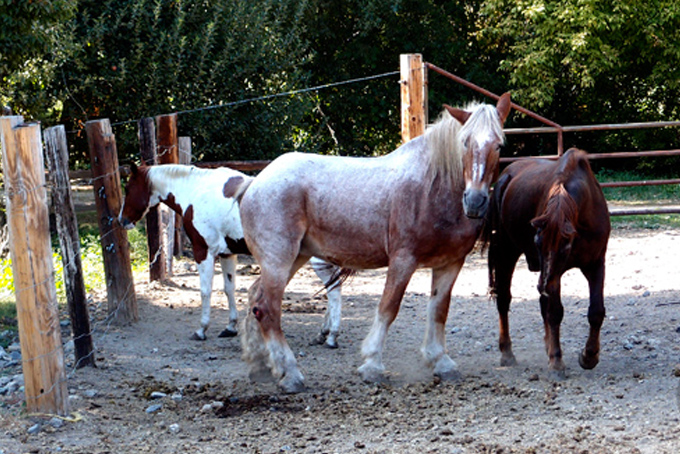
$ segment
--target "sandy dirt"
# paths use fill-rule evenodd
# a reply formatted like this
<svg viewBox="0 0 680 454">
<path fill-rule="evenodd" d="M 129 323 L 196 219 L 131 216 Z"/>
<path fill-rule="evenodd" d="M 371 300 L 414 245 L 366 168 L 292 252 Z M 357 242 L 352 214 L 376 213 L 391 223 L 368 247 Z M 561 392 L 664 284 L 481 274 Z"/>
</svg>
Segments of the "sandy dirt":
<svg viewBox="0 0 680 454">
<path fill-rule="evenodd" d="M 289 286 L 284 303 L 283 327 L 307 383 L 307 393 L 282 395 L 274 384 L 249 382 L 238 338 L 224 339 L 215 337 L 227 321 L 227 301 L 222 292 L 214 292 L 213 321 L 207 342 L 188 340 L 200 321 L 198 282 L 193 262 L 176 262 L 173 280 L 163 285 L 136 279 L 140 321 L 128 327 L 96 323 L 97 368 L 72 369 L 72 354 L 67 355 L 71 413 L 68 420 L 24 414 L 21 391 L 0 396 L 0 453 L 280 453 L 680 453 L 680 380 L 675 371 L 680 359 L 680 280 L 678 273 L 680 230 L 639 231 L 615 230 L 609 244 L 605 293 L 607 316 L 603 327 L 601 361 L 593 371 L 581 370 L 577 358 L 587 336 L 588 291 L 585 279 L 574 269 L 563 278 L 564 321 L 562 325 L 562 342 L 568 379 L 555 382 L 548 372 L 536 286 L 538 276 L 521 261 L 515 275 L 510 323 L 514 349 L 519 365 L 512 368 L 499 367 L 496 306 L 487 296 L 486 260 L 476 252 L 470 256 L 456 284 L 447 326 L 447 347 L 463 378 L 455 382 L 438 382 L 422 364 L 420 354 L 431 275 L 424 269 L 414 275 L 386 342 L 384 362 L 388 371 L 386 383 L 364 384 L 355 370 L 361 364 L 360 345 L 369 328 L 384 281 L 384 270 L 361 272 L 345 284 L 342 329 L 337 351 L 309 344 L 320 328 L 326 299 L 311 268 L 302 269 Z M 248 289 L 258 271 L 248 258 L 241 258 L 236 282 L 240 313 L 245 315 Z M 94 295 L 92 314 L 100 322 L 105 316 L 105 295 Z M 155 399 L 150 394 L 155 391 L 166 395 Z M 2 370 L 0 376 L 21 372 Z"/>
</svg>

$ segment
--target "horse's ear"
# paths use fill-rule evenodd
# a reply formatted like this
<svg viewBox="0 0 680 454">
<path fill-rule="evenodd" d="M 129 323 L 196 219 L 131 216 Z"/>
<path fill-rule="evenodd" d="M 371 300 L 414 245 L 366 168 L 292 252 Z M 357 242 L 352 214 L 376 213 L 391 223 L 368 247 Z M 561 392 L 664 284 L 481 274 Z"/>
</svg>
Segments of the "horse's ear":
<svg viewBox="0 0 680 454">
<path fill-rule="evenodd" d="M 131 162 L 129 166 L 130 168 L 130 173 L 131 175 L 135 175 L 137 173 L 138 169 L 138 168 L 136 164 L 137 163 Z"/>
<path fill-rule="evenodd" d="M 568 220 L 565 220 L 562 227 L 561 232 L 563 236 L 567 238 L 576 235 L 577 232 L 572 222 Z"/>
<path fill-rule="evenodd" d="M 442 105 L 449 113 L 452 116 L 462 124 L 464 124 L 468 120 L 471 115 L 471 113 L 461 109 L 452 107 L 446 104 Z"/>
<path fill-rule="evenodd" d="M 539 216 L 531 220 L 531 224 L 534 229 L 538 230 L 542 230 L 546 227 L 547 223 L 547 218 L 544 216 Z"/>
<path fill-rule="evenodd" d="M 496 106 L 501 123 L 502 124 L 504 123 L 508 116 L 512 107 L 511 96 L 509 92 L 505 92 L 499 99 Z"/>
</svg>

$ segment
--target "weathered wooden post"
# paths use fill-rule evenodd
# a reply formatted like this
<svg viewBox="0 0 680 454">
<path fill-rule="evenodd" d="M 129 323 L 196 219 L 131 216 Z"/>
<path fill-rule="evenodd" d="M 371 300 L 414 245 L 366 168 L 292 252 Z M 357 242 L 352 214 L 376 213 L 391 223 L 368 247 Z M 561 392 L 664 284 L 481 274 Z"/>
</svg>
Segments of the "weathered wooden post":
<svg viewBox="0 0 680 454">
<path fill-rule="evenodd" d="M 86 293 L 81 261 L 80 244 L 76 214 L 72 197 L 69 176 L 68 149 L 64 125 L 48 128 L 44 132 L 46 157 L 49 169 L 49 179 L 52 187 L 51 194 L 52 205 L 56 216 L 57 229 L 62 253 L 63 273 L 74 344 L 76 369 L 89 365 L 95 366 L 94 350 L 92 341 Z"/>
<path fill-rule="evenodd" d="M 146 223 L 149 267 L 149 277 L 150 281 L 163 281 L 166 277 L 166 253 L 161 240 L 162 237 L 161 208 L 160 204 L 150 208 L 146 215 Z M 157 154 L 156 131 L 154 119 L 150 116 L 139 120 L 139 131 L 140 153 L 142 160 L 145 165 L 156 165 L 158 162 Z"/>
<path fill-rule="evenodd" d="M 118 324 L 138 321 L 138 311 L 131 267 L 127 231 L 120 226 L 117 221 L 121 206 L 121 186 L 118 165 L 116 142 L 108 119 L 87 121 L 86 128 L 91 164 L 93 187 L 98 216 L 107 286 L 108 311 Z"/>
<path fill-rule="evenodd" d="M 178 138 L 179 159 L 179 163 L 185 165 L 190 165 L 192 158 L 192 146 L 191 137 L 183 136 Z"/>
<path fill-rule="evenodd" d="M 63 352 L 49 231 L 49 218 L 42 147 L 39 124 L 23 124 L 22 116 L 9 116 L 0 118 L 4 176 L 6 188 L 11 257 L 16 299 L 17 313 L 25 388 L 25 395 L 28 412 L 68 414 L 68 393 L 65 373 Z"/>
<path fill-rule="evenodd" d="M 191 137 L 183 136 L 178 138 L 178 155 L 179 163 L 183 165 L 190 165 L 192 158 L 192 148 Z M 177 229 L 177 241 L 175 241 L 175 248 L 174 253 L 175 257 L 182 257 L 184 254 L 184 246 L 187 236 L 182 224 L 179 224 L 181 228 Z"/>
<path fill-rule="evenodd" d="M 156 116 L 157 136 L 157 155 L 159 164 L 179 164 L 178 136 L 177 135 L 177 114 L 168 114 Z M 179 230 L 181 227 L 181 217 L 165 207 L 161 209 L 163 237 L 166 251 L 166 271 L 167 275 L 173 275 L 173 256 L 179 237 Z"/>
<path fill-rule="evenodd" d="M 427 103 L 427 70 L 423 62 L 421 54 L 401 54 L 400 59 L 401 87 L 401 121 L 402 141 L 405 143 L 414 138 L 424 133 L 428 122 L 427 113 L 428 108 Z"/>
</svg>

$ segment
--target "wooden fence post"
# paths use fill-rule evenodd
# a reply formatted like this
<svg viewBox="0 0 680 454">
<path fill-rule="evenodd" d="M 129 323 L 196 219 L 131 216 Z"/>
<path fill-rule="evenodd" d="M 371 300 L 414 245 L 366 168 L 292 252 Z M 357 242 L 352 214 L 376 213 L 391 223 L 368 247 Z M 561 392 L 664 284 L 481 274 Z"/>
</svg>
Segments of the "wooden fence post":
<svg viewBox="0 0 680 454">
<path fill-rule="evenodd" d="M 56 290 L 54 279 L 49 230 L 49 218 L 42 147 L 39 124 L 24 125 L 21 115 L 0 118 L 4 174 L 6 189 L 11 258 L 16 299 L 17 313 L 25 388 L 25 395 L 28 412 L 68 414 L 68 393 L 64 365 Z"/>
<path fill-rule="evenodd" d="M 159 164 L 179 164 L 179 155 L 177 129 L 177 114 L 168 114 L 156 116 L 157 132 L 157 152 Z M 163 226 L 164 241 L 166 246 L 166 271 L 168 275 L 173 275 L 173 257 L 174 251 L 178 249 L 177 245 L 180 237 L 180 231 L 182 222 L 181 217 L 168 209 L 164 207 L 161 211 L 164 225 Z"/>
<path fill-rule="evenodd" d="M 192 160 L 192 146 L 191 137 L 183 136 L 178 138 L 179 159 L 179 163 L 185 165 L 190 165 Z"/>
<path fill-rule="evenodd" d="M 107 288 L 108 310 L 118 324 L 138 321 L 138 311 L 131 268 L 129 246 L 126 230 L 119 226 L 117 219 L 121 206 L 121 188 L 116 143 L 108 119 L 87 121 L 86 128 L 91 164 L 93 187 L 99 222 Z"/>
<path fill-rule="evenodd" d="M 192 160 L 192 148 L 191 137 L 183 136 L 178 138 L 178 152 L 179 163 L 183 165 L 190 165 Z M 184 245 L 187 240 L 187 236 L 182 223 L 177 231 L 177 241 L 175 243 L 175 248 L 174 253 L 175 257 L 182 257 L 184 254 Z"/>
<path fill-rule="evenodd" d="M 63 273 L 74 344 L 76 368 L 87 366 L 95 366 L 94 350 L 92 341 L 86 293 L 81 261 L 80 244 L 76 214 L 72 197 L 69 176 L 68 149 L 64 125 L 49 128 L 44 131 L 45 148 L 49 172 L 49 179 L 52 187 L 51 194 L 52 205 L 56 216 L 57 229 L 62 253 Z"/>
<path fill-rule="evenodd" d="M 424 133 L 428 121 L 427 114 L 427 71 L 422 59 L 422 54 L 401 54 L 400 59 L 401 87 L 401 121 L 402 141 L 405 143 L 414 138 Z"/>
<path fill-rule="evenodd" d="M 147 245 L 148 244 L 149 277 L 150 281 L 163 281 L 166 277 L 166 252 L 161 241 L 162 236 L 161 211 L 161 205 L 157 205 L 149 209 L 146 215 Z M 145 165 L 156 165 L 158 162 L 157 154 L 156 131 L 154 119 L 150 116 L 139 120 L 139 131 L 140 153 L 142 160 Z"/>
</svg>

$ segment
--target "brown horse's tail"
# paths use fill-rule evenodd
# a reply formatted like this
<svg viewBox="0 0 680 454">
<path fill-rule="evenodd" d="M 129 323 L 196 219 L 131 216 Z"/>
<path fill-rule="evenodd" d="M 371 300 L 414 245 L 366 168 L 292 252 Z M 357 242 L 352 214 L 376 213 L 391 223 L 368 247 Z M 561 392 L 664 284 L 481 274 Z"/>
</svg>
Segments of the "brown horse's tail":
<svg viewBox="0 0 680 454">
<path fill-rule="evenodd" d="M 502 175 L 492 190 L 490 204 L 480 239 L 481 243 L 481 250 L 482 254 L 487 250 L 488 264 L 489 293 L 492 297 L 496 297 L 496 275 L 498 242 L 498 230 L 500 227 L 500 219 L 501 203 L 505 189 L 510 180 L 510 175 Z"/>
</svg>

